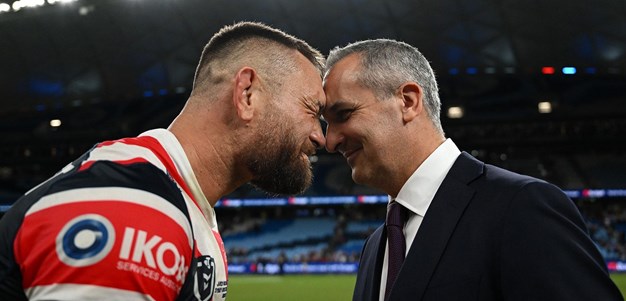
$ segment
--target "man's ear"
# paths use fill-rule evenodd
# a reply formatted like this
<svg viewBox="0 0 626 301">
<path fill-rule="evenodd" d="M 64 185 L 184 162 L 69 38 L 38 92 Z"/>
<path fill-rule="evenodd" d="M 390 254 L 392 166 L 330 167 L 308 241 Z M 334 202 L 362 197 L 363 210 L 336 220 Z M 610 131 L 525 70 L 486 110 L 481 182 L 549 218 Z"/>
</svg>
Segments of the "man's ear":
<svg viewBox="0 0 626 301">
<path fill-rule="evenodd" d="M 251 89 L 253 82 L 256 81 L 256 72 L 253 68 L 249 67 L 242 67 L 237 73 L 235 79 L 235 85 L 233 91 L 233 103 L 239 117 L 240 118 L 245 121 L 250 121 L 254 114 L 254 109 L 252 105 L 251 95 L 252 97 Z"/>
<path fill-rule="evenodd" d="M 422 87 L 418 84 L 414 82 L 406 82 L 399 88 L 398 93 L 402 100 L 402 114 L 403 120 L 406 124 L 411 121 L 420 115 L 423 111 L 423 99 L 424 95 Z"/>
</svg>

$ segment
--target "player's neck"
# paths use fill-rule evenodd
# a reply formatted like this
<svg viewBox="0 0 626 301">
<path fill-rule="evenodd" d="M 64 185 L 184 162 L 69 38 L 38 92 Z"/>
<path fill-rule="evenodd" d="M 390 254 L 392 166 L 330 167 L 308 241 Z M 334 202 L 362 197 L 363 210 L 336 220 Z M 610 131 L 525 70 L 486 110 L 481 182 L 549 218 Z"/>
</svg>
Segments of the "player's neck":
<svg viewBox="0 0 626 301">
<path fill-rule="evenodd" d="M 232 138 L 220 128 L 220 125 L 204 126 L 200 126 L 196 124 L 192 125 L 181 120 L 177 120 L 170 126 L 169 130 L 176 136 L 183 148 L 202 191 L 212 207 L 217 201 L 225 195 L 233 191 L 238 187 L 249 181 L 251 175 L 246 176 L 245 172 L 241 171 L 236 168 L 236 159 L 234 156 Z"/>
</svg>

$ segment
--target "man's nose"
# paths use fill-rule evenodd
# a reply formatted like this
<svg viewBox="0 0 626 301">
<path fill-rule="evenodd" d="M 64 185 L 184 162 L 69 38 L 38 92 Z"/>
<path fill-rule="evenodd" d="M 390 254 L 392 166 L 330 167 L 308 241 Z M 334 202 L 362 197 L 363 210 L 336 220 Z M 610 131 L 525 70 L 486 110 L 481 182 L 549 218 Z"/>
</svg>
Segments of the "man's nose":
<svg viewBox="0 0 626 301">
<path fill-rule="evenodd" d="M 341 135 L 337 129 L 337 127 L 332 125 L 333 124 L 328 123 L 326 129 L 326 150 L 331 153 L 338 151 L 338 148 L 344 140 L 343 135 Z"/>
<path fill-rule="evenodd" d="M 320 122 L 319 124 L 318 122 L 314 130 L 310 135 L 310 139 L 313 143 L 315 146 L 317 150 L 326 146 L 326 139 L 324 136 Z"/>
</svg>

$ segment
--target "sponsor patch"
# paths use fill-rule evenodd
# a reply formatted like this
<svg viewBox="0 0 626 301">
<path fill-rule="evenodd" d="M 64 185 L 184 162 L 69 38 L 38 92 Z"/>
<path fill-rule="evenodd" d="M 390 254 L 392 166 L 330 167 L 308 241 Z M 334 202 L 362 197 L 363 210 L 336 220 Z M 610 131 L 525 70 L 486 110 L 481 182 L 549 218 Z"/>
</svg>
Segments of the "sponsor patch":
<svg viewBox="0 0 626 301">
<path fill-rule="evenodd" d="M 115 241 L 115 231 L 110 221 L 103 216 L 96 214 L 85 214 L 77 217 L 66 223 L 56 237 L 56 251 L 60 261 L 70 266 L 77 267 L 83 267 L 95 264 L 100 261 L 110 253 Z"/>
</svg>

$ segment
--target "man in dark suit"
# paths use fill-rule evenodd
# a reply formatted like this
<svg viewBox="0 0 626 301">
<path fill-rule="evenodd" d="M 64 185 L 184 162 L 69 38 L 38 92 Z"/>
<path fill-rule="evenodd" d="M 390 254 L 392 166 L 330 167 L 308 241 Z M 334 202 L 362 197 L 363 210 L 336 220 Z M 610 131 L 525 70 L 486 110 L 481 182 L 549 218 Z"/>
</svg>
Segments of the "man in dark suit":
<svg viewBox="0 0 626 301">
<path fill-rule="evenodd" d="M 435 76 L 428 62 L 418 50 L 405 43 L 389 40 L 369 40 L 334 49 L 328 57 L 324 83 L 327 100 L 323 115 L 327 123 L 327 150 L 342 153 L 351 167 L 355 182 L 375 187 L 389 194 L 390 201 L 387 226 L 381 226 L 366 241 L 361 258 L 353 300 L 604 300 L 624 300 L 609 276 L 605 263 L 589 236 L 583 220 L 574 203 L 558 188 L 541 180 L 517 174 L 479 161 L 458 149 L 451 139 L 446 139 L 440 123 L 440 103 Z"/>
</svg>

